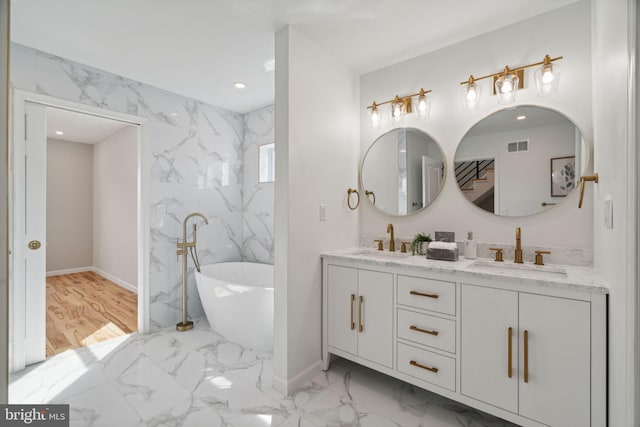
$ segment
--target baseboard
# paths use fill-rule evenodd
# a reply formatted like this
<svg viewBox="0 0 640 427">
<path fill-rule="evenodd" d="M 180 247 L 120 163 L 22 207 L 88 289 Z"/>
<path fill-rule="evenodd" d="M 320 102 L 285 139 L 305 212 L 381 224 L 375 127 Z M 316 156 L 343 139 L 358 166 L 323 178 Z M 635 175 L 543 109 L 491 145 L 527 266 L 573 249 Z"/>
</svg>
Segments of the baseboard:
<svg viewBox="0 0 640 427">
<path fill-rule="evenodd" d="M 85 272 L 94 271 L 94 267 L 90 266 L 85 266 L 87 267 L 82 267 L 67 269 L 51 271 L 46 272 L 46 277 L 56 276 L 61 275 L 78 273 Z"/>
<path fill-rule="evenodd" d="M 322 369 L 322 361 L 320 360 L 315 363 L 291 379 L 287 380 L 274 375 L 272 381 L 273 389 L 287 395 L 290 395 L 297 391 L 303 385 L 315 377 Z"/>
<path fill-rule="evenodd" d="M 95 267 L 92 267 L 92 271 L 93 271 L 109 280 L 117 285 L 121 287 L 137 294 L 139 289 L 135 286 L 116 277 L 99 269 Z"/>
</svg>

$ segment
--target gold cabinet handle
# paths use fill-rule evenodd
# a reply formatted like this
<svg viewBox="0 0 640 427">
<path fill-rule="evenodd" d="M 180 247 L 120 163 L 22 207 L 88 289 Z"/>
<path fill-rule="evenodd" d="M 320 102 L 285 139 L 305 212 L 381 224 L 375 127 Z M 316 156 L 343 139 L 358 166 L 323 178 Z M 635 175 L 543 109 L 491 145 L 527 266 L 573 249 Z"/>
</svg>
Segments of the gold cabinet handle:
<svg viewBox="0 0 640 427">
<path fill-rule="evenodd" d="M 359 332 L 363 332 L 364 327 L 363 326 L 362 318 L 363 306 L 363 296 L 360 296 L 359 299 L 358 321 L 359 325 Z"/>
<path fill-rule="evenodd" d="M 528 370 L 529 372 L 528 345 L 528 331 L 525 330 L 524 333 L 524 382 L 528 384 L 529 374 Z"/>
<path fill-rule="evenodd" d="M 419 332 L 436 336 L 440 333 L 437 331 L 423 329 L 413 325 L 408 328 L 413 331 L 415 331 Z"/>
<path fill-rule="evenodd" d="M 350 329 L 353 330 L 355 329 L 354 313 L 355 295 L 356 294 L 351 294 L 350 297 Z"/>
<path fill-rule="evenodd" d="M 421 296 L 431 298 L 437 299 L 439 296 L 436 294 L 429 294 L 416 291 L 410 291 L 410 294 L 413 295 Z"/>
<path fill-rule="evenodd" d="M 585 182 L 591 182 L 598 183 L 599 179 L 598 173 L 594 173 L 594 175 L 590 176 L 581 176 L 580 181 L 580 195 L 578 208 L 581 208 L 583 203 L 584 192 Z"/>
<path fill-rule="evenodd" d="M 508 378 L 512 378 L 512 327 L 509 327 L 508 330 Z"/>
<path fill-rule="evenodd" d="M 436 373 L 440 370 L 438 368 L 426 366 L 419 363 L 413 360 L 411 360 L 410 363 L 411 366 L 413 366 L 430 371 L 431 372 Z"/>
</svg>

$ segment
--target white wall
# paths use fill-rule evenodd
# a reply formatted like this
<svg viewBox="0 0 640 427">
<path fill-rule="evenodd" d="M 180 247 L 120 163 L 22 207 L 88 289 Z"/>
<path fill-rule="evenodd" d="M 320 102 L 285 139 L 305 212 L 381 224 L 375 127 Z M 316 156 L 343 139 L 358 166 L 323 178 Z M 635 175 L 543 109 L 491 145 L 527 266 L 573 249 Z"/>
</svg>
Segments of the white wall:
<svg viewBox="0 0 640 427">
<path fill-rule="evenodd" d="M 293 27 L 289 26 L 276 33 L 276 89 L 275 93 L 276 139 L 275 236 L 275 302 L 274 387 L 289 393 L 316 373 L 321 365 L 321 252 L 356 245 L 358 233 L 357 214 L 346 207 L 347 188 L 357 186 L 358 132 L 358 85 L 356 76 L 331 55 Z M 319 222 L 319 204 L 326 204 L 327 221 Z"/>
<path fill-rule="evenodd" d="M 46 235 L 47 246 L 46 269 L 48 273 L 57 271 L 91 267 L 93 260 L 93 158 L 94 154 L 93 145 L 54 139 L 47 139 L 47 148 Z"/>
<path fill-rule="evenodd" d="M 599 183 L 584 190 L 595 195 L 594 240 L 594 264 L 598 274 L 606 280 L 610 286 L 609 307 L 609 426 L 627 426 L 638 425 L 638 397 L 635 385 L 639 368 L 634 361 L 634 343 L 638 340 L 635 319 L 637 312 L 637 279 L 635 275 L 638 259 L 636 242 L 637 232 L 637 174 L 635 137 L 636 127 L 634 112 L 629 106 L 634 97 L 635 83 L 630 55 L 634 55 L 636 43 L 635 12 L 636 2 L 629 0 L 593 0 L 593 126 L 595 143 L 594 158 L 594 169 L 599 175 Z M 603 203 L 608 198 L 613 199 L 613 228 L 604 227 Z"/>
<path fill-rule="evenodd" d="M 138 129 L 134 126 L 127 126 L 126 128 L 95 144 L 93 152 L 93 258 L 93 266 L 110 279 L 130 289 L 137 288 L 138 275 L 137 252 L 137 136 Z"/>
<path fill-rule="evenodd" d="M 8 326 L 9 322 L 8 313 L 9 292 L 8 287 L 8 246 L 2 242 L 0 246 L 0 295 L 3 295 L 0 299 L 0 404 L 7 404 L 8 380 Z M 9 204 L 8 191 L 8 167 L 8 116 L 7 112 L 8 98 L 8 85 L 3 83 L 0 88 L 0 204 L 4 206 L 0 211 L 0 242 L 8 241 L 8 208 Z M 9 32 L 9 0 L 0 0 L 0 82 L 8 82 L 8 74 L 9 42 L 8 36 Z"/>
<path fill-rule="evenodd" d="M 577 210 L 577 191 L 568 196 L 566 202 L 548 211 L 534 216 L 518 218 L 504 218 L 489 214 L 468 203 L 457 187 L 452 166 L 456 147 L 467 131 L 479 120 L 504 107 L 497 104 L 496 97 L 490 95 L 490 80 L 481 81 L 484 96 L 477 111 L 465 111 L 462 106 L 460 82 L 467 79 L 471 73 L 477 76 L 500 71 L 507 65 L 514 67 L 542 60 L 545 54 L 565 57 L 556 63 L 562 74 L 558 95 L 542 98 L 537 96 L 532 69 L 525 71 L 525 88 L 518 93 L 518 104 L 536 104 L 561 111 L 575 122 L 584 132 L 587 141 L 593 141 L 591 130 L 591 63 L 590 2 L 582 1 L 557 10 L 364 75 L 360 78 L 361 153 L 365 153 L 370 144 L 380 135 L 391 128 L 389 109 L 384 106 L 380 108 L 383 118 L 382 127 L 378 130 L 372 128 L 366 107 L 374 101 L 379 102 L 417 92 L 421 88 L 432 89 L 430 117 L 425 121 L 416 121 L 414 117 L 405 117 L 405 126 L 422 129 L 434 138 L 443 148 L 447 170 L 444 186 L 438 198 L 425 210 L 407 217 L 391 217 L 380 212 L 364 199 L 360 210 L 361 230 L 362 235 L 383 236 L 387 222 L 393 222 L 398 237 L 410 237 L 421 231 L 431 233 L 435 230 L 454 231 L 459 241 L 471 230 L 478 241 L 514 244 L 516 226 L 522 227 L 523 244 L 567 248 L 592 248 L 593 211 L 591 193 L 587 194 L 583 209 Z"/>
</svg>

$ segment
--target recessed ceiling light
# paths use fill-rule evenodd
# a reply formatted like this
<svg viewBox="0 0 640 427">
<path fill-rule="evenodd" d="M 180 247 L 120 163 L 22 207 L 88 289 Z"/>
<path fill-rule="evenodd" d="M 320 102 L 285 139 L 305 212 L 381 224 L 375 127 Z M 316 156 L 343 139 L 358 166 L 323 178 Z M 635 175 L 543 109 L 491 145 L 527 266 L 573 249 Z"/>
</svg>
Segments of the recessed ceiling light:
<svg viewBox="0 0 640 427">
<path fill-rule="evenodd" d="M 57 130 L 59 131 L 55 131 L 55 134 L 58 135 L 64 135 L 64 132 Z"/>
<path fill-rule="evenodd" d="M 242 82 L 236 82 L 234 83 L 234 87 L 235 87 L 239 89 L 244 89 L 246 86 L 246 84 Z"/>
<path fill-rule="evenodd" d="M 524 115 L 519 115 L 521 116 L 517 116 L 517 120 L 522 120 L 526 119 L 526 116 Z"/>
</svg>

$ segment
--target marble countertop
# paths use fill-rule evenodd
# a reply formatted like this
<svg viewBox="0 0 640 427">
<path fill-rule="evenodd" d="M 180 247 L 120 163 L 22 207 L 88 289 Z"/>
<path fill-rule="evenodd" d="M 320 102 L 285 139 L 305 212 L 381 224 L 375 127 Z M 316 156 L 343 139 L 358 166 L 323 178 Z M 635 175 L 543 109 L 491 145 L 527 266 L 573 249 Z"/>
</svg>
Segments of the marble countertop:
<svg viewBox="0 0 640 427">
<path fill-rule="evenodd" d="M 495 262 L 491 259 L 481 258 L 470 260 L 462 258 L 455 262 L 426 259 L 424 255 L 403 254 L 399 252 L 378 251 L 371 248 L 350 248 L 321 253 L 321 257 L 327 259 L 358 261 L 370 265 L 393 267 L 399 267 L 412 270 L 450 274 L 460 274 L 464 277 L 471 277 L 487 279 L 506 278 L 525 284 L 532 284 L 540 286 L 570 289 L 596 293 L 608 293 L 609 289 L 604 281 L 596 275 L 592 267 L 555 264 L 546 264 L 542 266 L 538 266 L 531 263 L 523 264 L 514 264 L 512 260 L 506 260 L 502 263 Z"/>
</svg>

